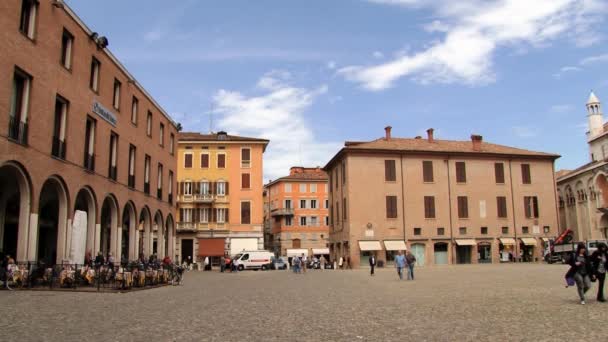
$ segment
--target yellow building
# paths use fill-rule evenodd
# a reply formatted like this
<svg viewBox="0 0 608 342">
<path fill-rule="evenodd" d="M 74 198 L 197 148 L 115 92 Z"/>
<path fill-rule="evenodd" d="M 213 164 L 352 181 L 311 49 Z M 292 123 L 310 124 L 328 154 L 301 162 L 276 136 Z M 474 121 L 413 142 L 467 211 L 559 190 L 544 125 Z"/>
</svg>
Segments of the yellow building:
<svg viewBox="0 0 608 342">
<path fill-rule="evenodd" d="M 178 192 L 178 211 L 176 260 L 182 261 L 187 260 L 200 261 L 209 256 L 214 263 L 219 262 L 219 257 L 225 254 L 233 255 L 245 249 L 263 249 L 263 154 L 269 141 L 262 139 L 232 136 L 223 131 L 214 134 L 180 133 L 178 137 L 178 166 L 177 170 Z"/>
</svg>

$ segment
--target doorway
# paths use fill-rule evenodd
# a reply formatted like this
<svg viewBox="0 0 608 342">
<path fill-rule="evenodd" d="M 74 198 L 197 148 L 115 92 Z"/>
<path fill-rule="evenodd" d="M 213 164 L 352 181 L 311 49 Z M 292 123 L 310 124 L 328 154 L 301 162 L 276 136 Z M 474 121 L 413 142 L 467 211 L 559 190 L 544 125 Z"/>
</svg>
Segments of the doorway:
<svg viewBox="0 0 608 342">
<path fill-rule="evenodd" d="M 437 265 L 444 265 L 448 264 L 448 245 L 447 243 L 439 242 L 440 243 L 435 243 L 434 248 L 434 264 Z"/>
<path fill-rule="evenodd" d="M 194 259 L 193 250 L 193 240 L 191 239 L 182 239 L 181 242 L 181 258 L 182 262 L 187 261 L 188 261 L 188 257 L 190 257 L 190 261 L 191 263 Z"/>
<path fill-rule="evenodd" d="M 458 246 L 456 247 L 456 251 L 457 263 L 460 264 L 470 264 L 471 262 L 471 254 L 472 250 L 471 246 L 466 245 L 468 246 Z"/>
</svg>

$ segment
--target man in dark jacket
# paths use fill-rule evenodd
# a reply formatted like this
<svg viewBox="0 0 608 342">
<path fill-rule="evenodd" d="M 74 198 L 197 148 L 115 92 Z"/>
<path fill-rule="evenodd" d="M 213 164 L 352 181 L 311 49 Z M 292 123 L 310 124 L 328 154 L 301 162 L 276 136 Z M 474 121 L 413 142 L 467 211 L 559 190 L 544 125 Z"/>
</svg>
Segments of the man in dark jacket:
<svg viewBox="0 0 608 342">
<path fill-rule="evenodd" d="M 598 285 L 597 300 L 601 302 L 605 302 L 606 301 L 603 290 L 606 276 L 606 272 L 608 267 L 608 246 L 604 243 L 599 243 L 597 249 L 590 257 L 593 272 L 593 276 L 598 280 Z"/>
<path fill-rule="evenodd" d="M 370 269 L 370 275 L 373 276 L 374 276 L 374 270 L 376 265 L 376 261 L 375 256 L 376 255 L 372 254 L 369 259 Z"/>
<path fill-rule="evenodd" d="M 576 253 L 572 254 L 569 263 L 571 267 L 569 273 L 573 274 L 573 277 L 576 283 L 579 296 L 582 305 L 586 304 L 585 303 L 585 293 L 590 289 L 591 285 L 590 277 L 593 273 L 591 262 L 586 249 L 586 244 L 580 242 L 577 247 Z"/>
</svg>

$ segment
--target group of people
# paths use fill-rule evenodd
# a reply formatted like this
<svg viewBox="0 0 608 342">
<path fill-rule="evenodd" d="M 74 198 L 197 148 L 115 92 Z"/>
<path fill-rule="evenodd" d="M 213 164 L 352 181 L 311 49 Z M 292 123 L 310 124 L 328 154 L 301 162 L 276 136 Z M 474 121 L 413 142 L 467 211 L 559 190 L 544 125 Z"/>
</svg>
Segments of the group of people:
<svg viewBox="0 0 608 342">
<path fill-rule="evenodd" d="M 565 276 L 567 284 L 566 287 L 572 286 L 576 284 L 578 294 L 581 304 L 585 305 L 585 294 L 591 287 L 592 282 L 598 282 L 597 301 L 601 302 L 605 302 L 604 291 L 604 284 L 608 267 L 608 246 L 604 243 L 599 243 L 596 251 L 594 251 L 590 256 L 584 243 L 579 243 L 575 252 L 571 257 L 569 261 L 570 268 Z"/>
<path fill-rule="evenodd" d="M 0 281 L 2 281 L 2 287 L 7 289 L 12 290 L 9 286 L 8 282 L 11 277 L 12 270 L 16 266 L 15 261 L 9 254 L 4 255 L 0 255 L 1 260 L 0 261 Z"/>
<path fill-rule="evenodd" d="M 394 260 L 398 275 L 400 280 L 403 280 L 403 273 L 405 269 L 407 272 L 407 280 L 414 280 L 414 269 L 416 261 L 416 257 L 408 250 L 405 254 L 401 251 L 399 251 L 397 257 L 396 255 Z"/>
</svg>

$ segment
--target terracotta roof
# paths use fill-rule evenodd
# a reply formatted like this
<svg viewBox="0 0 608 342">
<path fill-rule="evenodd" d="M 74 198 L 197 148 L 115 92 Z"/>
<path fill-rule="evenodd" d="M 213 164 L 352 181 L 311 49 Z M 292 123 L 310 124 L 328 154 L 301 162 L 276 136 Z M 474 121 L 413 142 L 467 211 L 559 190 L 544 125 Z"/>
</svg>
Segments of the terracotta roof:
<svg viewBox="0 0 608 342">
<path fill-rule="evenodd" d="M 603 161 L 593 161 L 588 163 L 587 163 L 573 170 L 559 170 L 556 174 L 556 181 L 558 182 L 563 179 L 566 178 L 570 178 L 568 177 L 573 176 L 579 172 L 592 166 L 598 163 L 598 167 L 602 162 Z"/>
<path fill-rule="evenodd" d="M 231 135 L 225 134 L 225 139 L 221 140 L 217 136 L 221 136 L 223 132 L 221 132 L 210 134 L 203 134 L 195 132 L 179 132 L 178 135 L 178 140 L 183 141 L 238 141 L 261 142 L 268 143 L 269 140 L 257 138 L 238 136 Z"/>
<path fill-rule="evenodd" d="M 295 168 L 292 168 L 292 172 L 290 175 L 282 177 L 268 183 L 267 186 L 269 186 L 281 181 L 328 181 L 329 177 L 328 177 L 327 173 L 319 168 L 303 168 L 299 167 L 297 168 L 304 171 L 294 173 L 293 170 Z"/>
<path fill-rule="evenodd" d="M 567 170 L 561 169 L 563 170 L 558 170 L 556 173 L 556 179 L 560 178 L 567 175 L 568 174 L 573 172 L 573 170 Z"/>
</svg>

